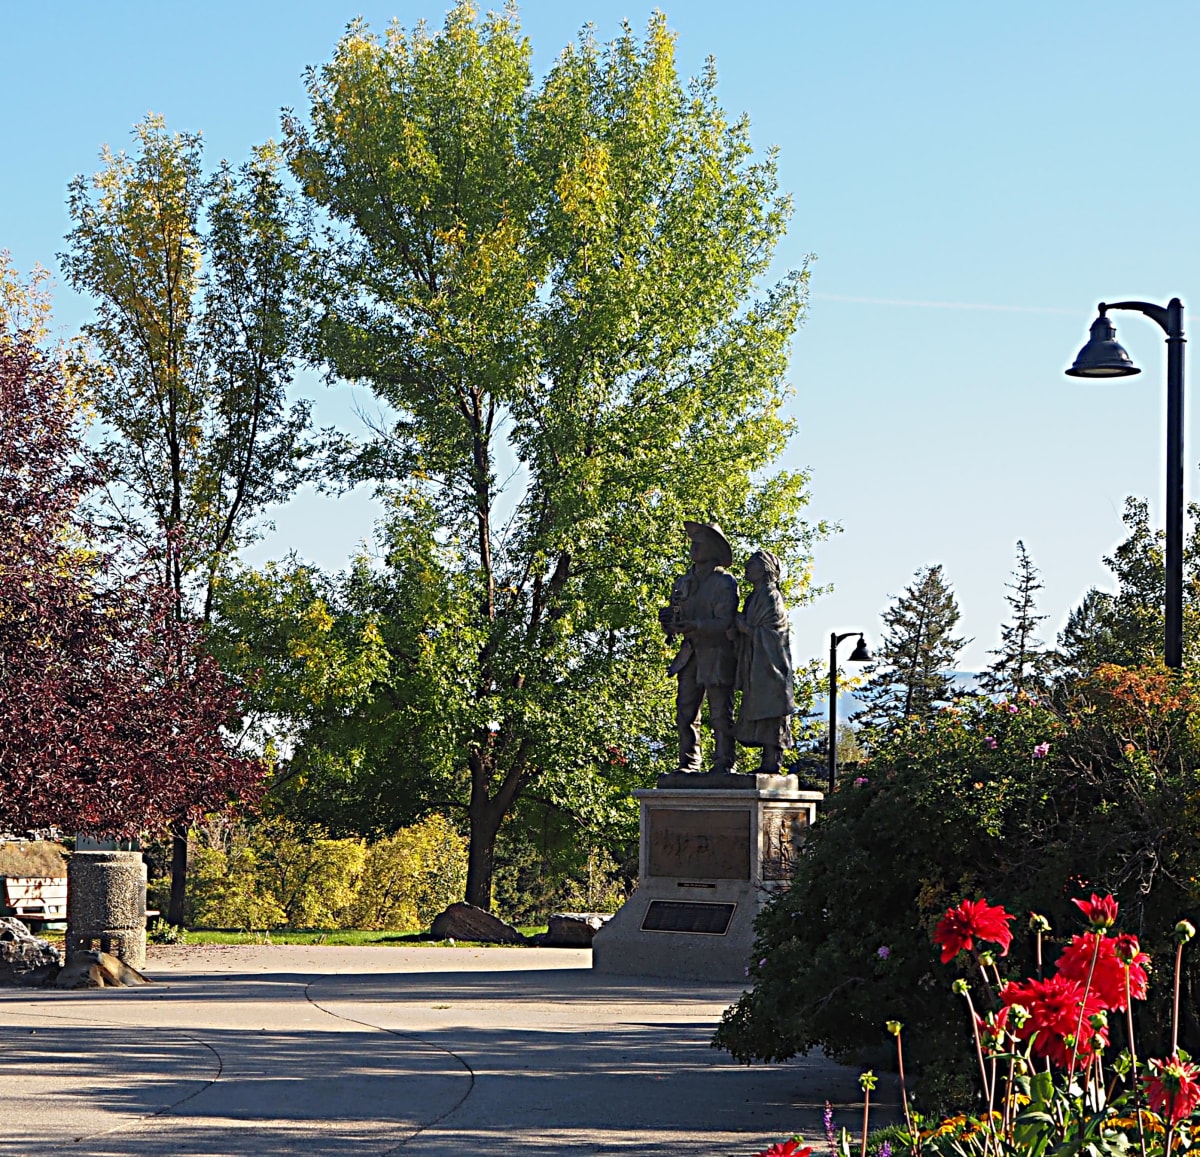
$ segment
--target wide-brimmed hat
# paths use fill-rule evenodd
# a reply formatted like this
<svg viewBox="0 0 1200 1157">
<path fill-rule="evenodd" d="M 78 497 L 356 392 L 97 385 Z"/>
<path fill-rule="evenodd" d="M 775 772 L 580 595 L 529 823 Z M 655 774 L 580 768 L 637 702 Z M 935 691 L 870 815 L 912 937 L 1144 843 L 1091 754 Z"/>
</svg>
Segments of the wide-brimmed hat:
<svg viewBox="0 0 1200 1157">
<path fill-rule="evenodd" d="M 701 541 L 713 547 L 716 555 L 715 560 L 719 566 L 728 567 L 732 565 L 733 557 L 732 548 L 718 524 L 685 520 L 684 529 L 693 541 Z"/>
</svg>

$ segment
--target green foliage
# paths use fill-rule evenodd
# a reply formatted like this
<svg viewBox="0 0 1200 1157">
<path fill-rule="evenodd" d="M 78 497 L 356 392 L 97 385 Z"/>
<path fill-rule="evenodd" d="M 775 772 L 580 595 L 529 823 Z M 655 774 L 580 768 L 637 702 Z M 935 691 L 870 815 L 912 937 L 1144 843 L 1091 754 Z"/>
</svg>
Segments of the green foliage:
<svg viewBox="0 0 1200 1157">
<path fill-rule="evenodd" d="M 261 888 L 258 870 L 258 859 L 249 834 L 244 828 L 235 827 L 207 833 L 206 841 L 189 849 L 189 872 L 187 882 L 186 922 L 189 927 L 215 927 L 248 930 L 269 928 L 286 922 L 284 910 L 273 895 Z"/>
<path fill-rule="evenodd" d="M 176 591 L 197 595 L 206 614 L 213 580 L 226 559 L 257 536 L 256 523 L 266 506 L 288 498 L 303 476 L 309 405 L 286 403 L 299 337 L 300 210 L 282 182 L 276 150 L 266 145 L 238 170 L 223 162 L 214 175 L 204 174 L 200 134 L 169 133 L 162 118 L 150 115 L 134 128 L 135 155 L 103 149 L 101 170 L 89 181 L 80 175 L 71 183 L 68 206 L 73 224 L 61 261 L 71 286 L 94 299 L 96 318 L 82 328 L 98 359 L 78 362 L 78 375 L 105 434 L 100 454 L 110 467 L 112 511 L 122 532 L 158 548 L 167 534 L 176 546 L 169 577 Z"/>
<path fill-rule="evenodd" d="M 496 835 L 523 794 L 532 788 L 578 816 L 615 806 L 671 720 L 664 642 L 655 613 L 684 562 L 683 518 L 716 518 L 737 541 L 772 549 L 791 563 L 793 604 L 806 599 L 812 531 L 802 522 L 806 478 L 772 469 L 793 428 L 782 412 L 788 348 L 805 299 L 804 270 L 760 290 L 791 207 L 777 191 L 774 156 L 754 160 L 745 119 L 730 122 L 717 103 L 714 71 L 685 86 L 675 71 L 673 37 L 657 14 L 641 40 L 627 27 L 606 47 L 584 34 L 535 87 L 514 10 L 483 17 L 461 2 L 438 33 L 392 27 L 381 37 L 354 23 L 327 64 L 308 74 L 309 120 L 285 119 L 286 152 L 305 194 L 336 222 L 320 260 L 324 309 L 313 339 L 332 374 L 366 383 L 399 417 L 369 445 L 342 447 L 345 482 L 372 481 L 395 505 L 382 533 L 385 571 L 360 587 L 388 616 L 379 622 L 393 664 L 365 709 L 374 733 L 361 765 L 338 770 L 378 800 L 396 780 L 414 778 L 418 795 L 463 807 L 472 831 L 468 899 L 490 905 Z M 615 735 L 641 750 L 615 775 L 606 755 Z"/>
<path fill-rule="evenodd" d="M 1072 613 L 1058 640 L 1066 668 L 1077 675 L 1084 675 L 1107 663 L 1129 666 L 1157 662 L 1163 659 L 1165 588 L 1164 532 L 1150 528 L 1148 501 L 1129 496 L 1122 518 L 1129 534 L 1104 561 L 1118 583 L 1115 593 L 1092 588 Z M 1184 665 L 1195 665 L 1200 658 L 1200 507 L 1193 503 L 1187 508 L 1191 527 L 1184 544 Z"/>
<path fill-rule="evenodd" d="M 204 833 L 205 841 L 194 849 L 188 895 L 192 926 L 252 930 L 279 928 L 356 928 L 416 931 L 427 927 L 435 914 L 462 897 L 466 866 L 465 841 L 446 819 L 435 815 L 372 844 L 358 839 L 329 839 L 320 827 L 307 827 L 281 817 L 271 817 L 255 825 L 214 825 Z"/>
<path fill-rule="evenodd" d="M 911 717 L 928 717 L 938 705 L 948 704 L 954 696 L 951 675 L 958 654 L 969 640 L 951 635 L 959 619 L 958 603 L 942 572 L 940 564 L 919 569 L 912 583 L 883 615 L 885 630 L 876 652 L 876 663 L 865 672 L 868 681 L 858 696 L 866 706 L 856 717 L 863 725 L 878 728 L 899 724 Z"/>
<path fill-rule="evenodd" d="M 1010 911 L 1044 913 L 1060 935 L 1069 935 L 1077 923 L 1069 896 L 1111 890 L 1122 902 L 1123 922 L 1164 963 L 1174 951 L 1169 944 L 1150 940 L 1195 906 L 1200 875 L 1200 685 L 1191 677 L 1157 668 L 1127 670 L 1110 666 L 1079 682 L 1064 702 L 967 700 L 926 720 L 908 719 L 883 737 L 861 773 L 866 783 L 841 786 L 810 833 L 793 885 L 759 919 L 752 990 L 725 1014 L 715 1042 L 741 1059 L 779 1060 L 818 1046 L 840 1058 L 887 1064 L 886 1020 L 905 1023 L 905 1058 L 918 1073 L 917 1096 L 924 1112 L 964 1103 L 973 1081 L 968 1027 L 948 986 L 956 970 L 939 966 L 929 935 L 944 910 L 963 897 L 1003 897 Z M 1139 1031 L 1158 1049 L 1170 1014 L 1158 995 L 1145 1007 Z M 1034 972 L 1030 940 L 1019 933 L 1001 967 L 1008 976 Z M 1184 1025 L 1189 1049 L 1200 1043 L 1200 1022 Z"/>
<path fill-rule="evenodd" d="M 181 926 L 173 925 L 160 917 L 156 917 L 147 924 L 147 939 L 151 944 L 179 945 L 188 943 L 188 931 Z"/>
<path fill-rule="evenodd" d="M 437 914 L 463 896 L 466 880 L 466 844 L 459 832 L 443 816 L 431 815 L 422 821 L 370 846 L 358 881 L 353 926 L 369 929 L 427 929 Z"/>
</svg>

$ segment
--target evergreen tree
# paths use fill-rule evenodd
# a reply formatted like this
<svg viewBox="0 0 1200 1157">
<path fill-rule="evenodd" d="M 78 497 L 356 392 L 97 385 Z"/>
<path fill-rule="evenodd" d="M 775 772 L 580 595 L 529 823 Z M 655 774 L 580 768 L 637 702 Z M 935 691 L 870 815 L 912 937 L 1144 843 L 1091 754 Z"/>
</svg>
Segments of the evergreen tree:
<svg viewBox="0 0 1200 1157">
<path fill-rule="evenodd" d="M 1036 592 L 1043 588 L 1038 571 L 1022 541 L 1017 541 L 1017 566 L 1013 573 L 1013 582 L 1005 584 L 1010 593 L 1005 599 L 1013 609 L 1013 620 L 1001 626 L 1001 646 L 987 653 L 996 657 L 979 679 L 979 685 L 986 693 L 1016 696 L 1022 693 L 1035 694 L 1045 692 L 1057 662 L 1057 654 L 1046 649 L 1043 641 L 1036 637 L 1037 624 L 1048 617 L 1035 614 L 1037 607 Z"/>
<path fill-rule="evenodd" d="M 951 670 L 968 639 L 952 635 L 961 614 L 952 590 L 944 579 L 941 563 L 918 570 L 912 583 L 883 616 L 885 631 L 877 651 L 878 661 L 867 672 L 869 679 L 860 697 L 867 706 L 855 717 L 867 727 L 887 727 L 909 717 L 927 715 L 939 704 L 953 699 Z"/>
<path fill-rule="evenodd" d="M 1150 528 L 1147 500 L 1129 497 L 1122 518 L 1130 534 L 1103 560 L 1118 582 L 1115 593 L 1092 588 L 1072 612 L 1058 640 L 1064 666 L 1071 674 L 1083 675 L 1106 663 L 1133 666 L 1162 661 L 1164 644 L 1165 571 L 1163 531 Z M 1184 665 L 1193 667 L 1200 653 L 1200 506 L 1189 504 L 1188 514 L 1192 524 L 1184 548 Z"/>
</svg>

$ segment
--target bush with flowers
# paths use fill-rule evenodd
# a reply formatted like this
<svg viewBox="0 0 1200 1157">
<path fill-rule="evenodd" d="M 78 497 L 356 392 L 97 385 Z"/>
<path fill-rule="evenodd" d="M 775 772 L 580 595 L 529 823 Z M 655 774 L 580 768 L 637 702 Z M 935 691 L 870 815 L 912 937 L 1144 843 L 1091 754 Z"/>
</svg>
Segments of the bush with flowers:
<svg viewBox="0 0 1200 1157">
<path fill-rule="evenodd" d="M 965 1001 L 982 1104 L 977 1112 L 955 1114 L 929 1127 L 911 1112 L 905 1087 L 901 1023 L 892 1020 L 880 1027 L 895 1039 L 906 1126 L 893 1132 L 886 1149 L 933 1157 L 1030 1157 L 1086 1153 L 1094 1157 L 1140 1153 L 1141 1157 L 1167 1157 L 1200 1139 L 1200 1070 L 1179 1046 L 1179 1009 L 1184 947 L 1196 930 L 1186 919 L 1174 925 L 1171 1039 L 1167 1055 L 1142 1059 L 1138 1052 L 1134 1007 L 1148 996 L 1150 960 L 1133 934 L 1115 931 L 1119 908 L 1113 896 L 1094 894 L 1074 901 L 1088 925 L 1063 946 L 1052 974 L 1046 975 L 1040 949 L 1050 926 L 1043 916 L 1033 913 L 1030 923 L 1038 949 L 1036 975 L 1014 980 L 1001 974 L 1013 937 L 1014 916 L 984 900 L 964 899 L 944 912 L 932 935 L 943 965 L 960 960 L 969 967 L 950 987 Z M 864 1085 L 863 1155 L 868 1145 L 867 1106 L 873 1079 Z M 850 1145 L 835 1146 L 826 1120 L 833 1156 Z M 784 1143 L 800 1154 L 801 1137 Z M 758 1157 L 785 1151 L 774 1145 Z"/>
<path fill-rule="evenodd" d="M 727 1011 L 713 1043 L 742 1060 L 780 1060 L 818 1047 L 841 1060 L 879 1067 L 892 1063 L 879 1028 L 892 1018 L 906 1024 L 916 1103 L 926 1116 L 969 1103 L 981 1079 L 970 1058 L 971 1033 L 956 1012 L 928 937 L 956 896 L 1003 893 L 1016 911 L 1040 911 L 1057 927 L 1068 927 L 1071 893 L 1082 887 L 1122 897 L 1127 924 L 1157 956 L 1170 951 L 1168 929 L 1200 900 L 1200 685 L 1187 675 L 1156 668 L 1106 668 L 1075 684 L 1058 702 L 968 700 L 925 720 L 909 720 L 881 739 L 867 762 L 841 784 L 811 831 L 792 886 L 763 911 L 750 969 L 752 987 Z M 1140 1012 L 1140 1030 L 1151 1051 L 1168 1054 L 1173 1010 L 1169 995 L 1155 989 Z M 1037 976 L 1038 937 L 1020 928 L 1009 946 L 1008 966 L 1019 974 Z M 1193 1001 L 1184 1001 L 1184 1043 L 1200 1042 Z M 1185 994 L 1200 982 L 1200 974 L 1189 962 L 1180 978 Z M 965 980 L 971 972 L 960 955 L 950 963 Z"/>
</svg>

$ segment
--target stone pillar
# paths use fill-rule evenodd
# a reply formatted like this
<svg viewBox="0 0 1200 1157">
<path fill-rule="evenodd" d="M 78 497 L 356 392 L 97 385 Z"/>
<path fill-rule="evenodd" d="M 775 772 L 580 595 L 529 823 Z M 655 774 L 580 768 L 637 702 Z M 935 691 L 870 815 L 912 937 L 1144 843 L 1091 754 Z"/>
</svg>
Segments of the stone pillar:
<svg viewBox="0 0 1200 1157">
<path fill-rule="evenodd" d="M 743 981 L 754 941 L 754 919 L 772 894 L 790 883 L 795 851 L 815 817 L 822 793 L 799 791 L 796 776 L 692 774 L 661 775 L 657 789 L 634 792 L 641 805 L 640 881 L 637 890 L 593 938 L 593 969 L 604 972 L 686 979 L 725 981 Z"/>
<path fill-rule="evenodd" d="M 78 851 L 71 855 L 68 866 L 66 955 L 81 950 L 98 950 L 111 953 L 133 968 L 140 970 L 146 966 L 146 893 L 147 871 L 140 851 Z"/>
</svg>

